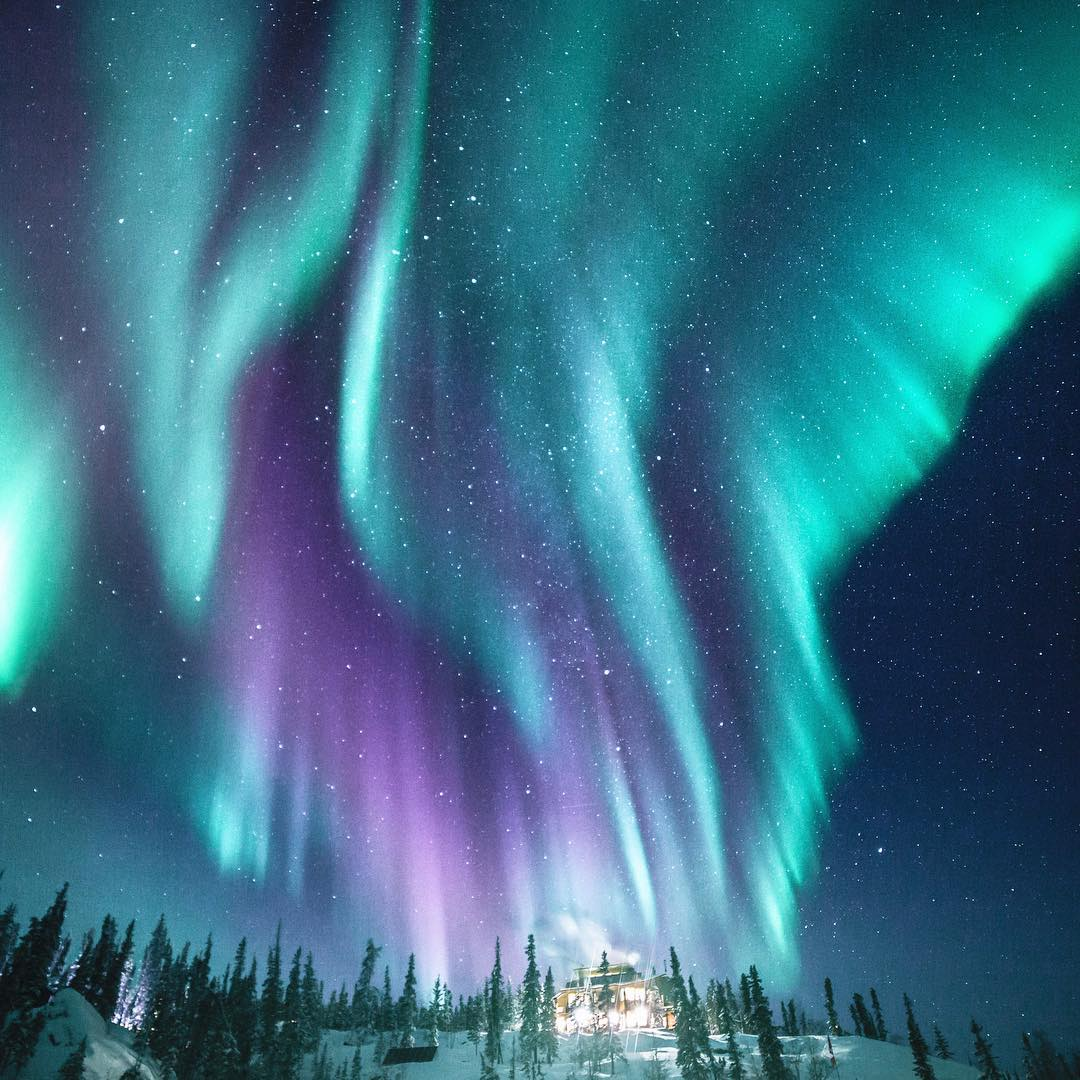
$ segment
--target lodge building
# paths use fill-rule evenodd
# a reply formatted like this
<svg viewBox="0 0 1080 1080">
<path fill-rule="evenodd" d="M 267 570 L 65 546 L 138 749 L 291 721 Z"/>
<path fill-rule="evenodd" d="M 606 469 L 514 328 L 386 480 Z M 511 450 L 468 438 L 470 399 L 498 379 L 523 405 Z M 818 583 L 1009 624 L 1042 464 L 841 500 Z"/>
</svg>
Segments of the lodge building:
<svg viewBox="0 0 1080 1080">
<path fill-rule="evenodd" d="M 609 1006 L 606 1018 L 603 1014 L 604 980 L 600 967 L 576 967 L 572 977 L 556 995 L 556 1026 L 559 1031 L 566 1034 L 604 1030 L 608 1024 L 612 1030 L 621 1030 L 656 1027 L 669 1028 L 674 1026 L 671 979 L 667 974 L 643 976 L 630 964 L 609 964 L 606 979 Z"/>
</svg>

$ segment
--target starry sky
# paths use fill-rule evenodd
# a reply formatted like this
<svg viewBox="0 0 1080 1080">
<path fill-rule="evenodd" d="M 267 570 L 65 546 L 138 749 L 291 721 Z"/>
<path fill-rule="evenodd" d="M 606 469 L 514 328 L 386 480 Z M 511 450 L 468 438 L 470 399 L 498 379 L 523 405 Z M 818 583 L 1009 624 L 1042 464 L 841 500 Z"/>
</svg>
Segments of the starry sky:
<svg viewBox="0 0 1080 1080">
<path fill-rule="evenodd" d="M 671 943 L 709 975 L 759 963 L 770 986 L 813 1000 L 827 972 L 843 998 L 874 981 L 887 1006 L 905 990 L 957 1040 L 972 1011 L 998 1034 L 1032 1023 L 1078 1042 L 1080 787 L 1076 782 L 1076 358 L 1080 342 L 1079 11 L 1064 2 L 1029 11 L 795 0 L 785 3 L 359 3 L 87 3 L 5 5 L 0 22 L 0 848 L 4 893 L 35 909 L 70 878 L 74 920 L 166 914 L 180 935 L 267 939 L 278 918 L 342 977 L 368 934 L 467 990 L 489 964 L 493 937 L 537 940 L 555 967 L 630 952 L 646 966 Z"/>
</svg>

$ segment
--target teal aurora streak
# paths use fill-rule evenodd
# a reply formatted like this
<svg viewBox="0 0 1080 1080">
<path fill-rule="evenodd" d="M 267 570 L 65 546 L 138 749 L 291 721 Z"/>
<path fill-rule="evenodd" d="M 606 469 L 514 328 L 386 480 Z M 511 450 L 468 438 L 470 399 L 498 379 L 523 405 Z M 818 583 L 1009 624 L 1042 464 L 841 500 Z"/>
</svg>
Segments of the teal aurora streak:
<svg viewBox="0 0 1080 1080">
<path fill-rule="evenodd" d="M 1071 269 L 1080 241 L 1075 52 L 1047 10 L 922 21 L 839 3 L 626 5 L 593 1 L 476 9 L 484 32 L 429 4 L 338 4 L 303 71 L 284 71 L 273 92 L 298 101 L 284 108 L 261 83 L 274 30 L 247 4 L 94 6 L 82 30 L 98 212 L 87 219 L 84 243 L 103 327 L 96 377 L 123 386 L 122 430 L 166 607 L 182 632 L 213 649 L 249 613 L 317 605 L 276 582 L 272 560 L 225 555 L 231 505 L 260 480 L 244 470 L 236 417 L 241 390 L 320 316 L 336 329 L 305 344 L 341 371 L 328 458 L 357 560 L 393 608 L 392 621 L 430 634 L 439 667 L 469 666 L 501 708 L 507 789 L 557 767 L 557 785 L 534 811 L 525 795 L 510 797 L 495 857 L 512 927 L 550 919 L 549 935 L 571 950 L 650 944 L 658 934 L 712 941 L 790 972 L 797 961 L 797 892 L 813 873 L 831 789 L 859 742 L 824 632 L 823 597 L 847 557 L 950 443 L 976 379 L 1031 306 Z M 356 903 L 445 961 L 449 894 L 478 887 L 457 862 L 474 847 L 480 792 L 451 807 L 439 801 L 443 775 L 396 796 L 391 823 L 374 793 L 378 772 L 357 772 L 336 751 L 362 729 L 389 753 L 407 723 L 460 783 L 463 721 L 437 692 L 401 692 L 395 715 L 339 695 L 340 716 L 312 720 L 311 747 L 284 769 L 275 750 L 286 721 L 270 703 L 288 643 L 280 639 L 272 659 L 230 659 L 203 679 L 198 700 L 216 737 L 212 762 L 173 785 L 225 872 L 271 875 L 281 828 L 294 863 L 317 841 L 352 867 L 414 863 L 403 911 L 369 879 Z M 16 696 L 51 645 L 88 506 L 104 497 L 62 416 L 72 392 L 33 325 L 50 286 L 40 281 L 32 301 L 1 290 L 0 684 Z M 368 832 L 366 855 L 318 830 Z M 333 776 L 332 796 L 311 784 L 312 765 Z M 866 40 L 875 40 L 875 71 L 859 63 Z M 424 840 L 438 816 L 442 851 Z M 321 695 L 342 672 L 320 674 Z"/>
</svg>

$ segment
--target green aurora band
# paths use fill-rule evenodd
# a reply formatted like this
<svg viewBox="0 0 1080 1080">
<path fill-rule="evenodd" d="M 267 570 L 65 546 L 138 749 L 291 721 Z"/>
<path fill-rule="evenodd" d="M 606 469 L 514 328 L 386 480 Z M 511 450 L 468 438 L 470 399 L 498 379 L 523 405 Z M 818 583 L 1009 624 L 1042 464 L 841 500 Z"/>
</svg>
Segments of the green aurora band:
<svg viewBox="0 0 1080 1080">
<path fill-rule="evenodd" d="M 796 969 L 798 891 L 814 874 L 830 792 L 859 743 L 825 631 L 825 596 L 847 559 L 950 445 L 980 374 L 1034 305 L 1070 273 L 1080 246 L 1077 84 L 1071 38 L 1047 13 L 983 13 L 941 46 L 936 23 L 834 3 L 638 6 L 568 0 L 491 12 L 491 33 L 469 36 L 466 15 L 420 3 L 337 4 L 316 84 L 285 117 L 260 79 L 273 31 L 249 5 L 95 5 L 85 20 L 91 121 L 101 133 L 91 174 L 104 207 L 90 231 L 113 378 L 124 386 L 131 460 L 167 606 L 183 631 L 206 644 L 217 631 L 197 614 L 224 610 L 217 581 L 237 458 L 235 412 L 242 387 L 305 320 L 340 306 L 339 338 L 324 346 L 341 371 L 334 468 L 356 556 L 411 625 L 427 628 L 450 664 L 470 666 L 508 707 L 514 761 L 562 759 L 568 790 L 591 790 L 607 810 L 616 901 L 582 885 L 589 861 L 561 854 L 574 816 L 554 806 L 504 839 L 515 925 L 524 926 L 555 896 L 580 898 L 571 914 L 626 944 L 681 932 L 722 940 L 741 965 L 766 943 L 773 972 Z M 77 542 L 68 434 L 53 418 L 62 389 L 38 377 L 22 308 L 0 291 L 0 455 L 11 465 L 0 479 L 0 689 L 17 695 L 50 637 Z M 193 786 L 196 818 L 222 868 L 263 879 L 274 856 L 274 756 L 269 732 L 254 725 L 265 689 L 254 680 L 237 695 L 247 703 Z M 678 538 L 678 507 L 691 500 L 716 528 L 699 540 L 713 583 L 689 575 Z M 290 851 L 303 851 L 312 793 L 293 778 Z M 873 39 L 887 58 L 869 75 L 851 60 Z M 709 614 L 737 628 L 724 656 Z M 694 856 L 676 871 L 665 852 L 668 839 Z M 724 593 L 725 613 L 706 611 L 715 589 Z M 431 740 L 444 729 L 432 704 Z"/>
</svg>

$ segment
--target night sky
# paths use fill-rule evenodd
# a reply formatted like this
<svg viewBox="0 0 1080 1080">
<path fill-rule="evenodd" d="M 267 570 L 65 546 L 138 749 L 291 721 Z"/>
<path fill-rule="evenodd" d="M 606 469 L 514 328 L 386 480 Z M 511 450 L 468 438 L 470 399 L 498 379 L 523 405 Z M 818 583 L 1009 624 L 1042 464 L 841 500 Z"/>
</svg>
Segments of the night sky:
<svg viewBox="0 0 1080 1080">
<path fill-rule="evenodd" d="M 851 3 L 463 3 L 4 4 L 0 20 L 0 733 L 0 890 L 28 917 L 70 879 L 75 932 L 107 910 L 148 927 L 163 909 L 177 937 L 268 940 L 279 917 L 289 941 L 311 945 L 328 980 L 352 979 L 367 935 L 471 992 L 500 933 L 515 955 L 530 930 L 558 975 L 607 949 L 648 966 L 673 942 L 692 971 L 725 976 L 758 962 L 770 991 L 818 1005 L 826 973 L 843 1000 L 874 983 L 897 1031 L 902 991 L 958 1045 L 974 1012 L 1007 1054 L 1023 1026 L 1080 1043 L 1080 734 L 1077 730 L 1077 355 L 1080 350 L 1080 10 L 1074 5 L 882 9 Z"/>
</svg>

